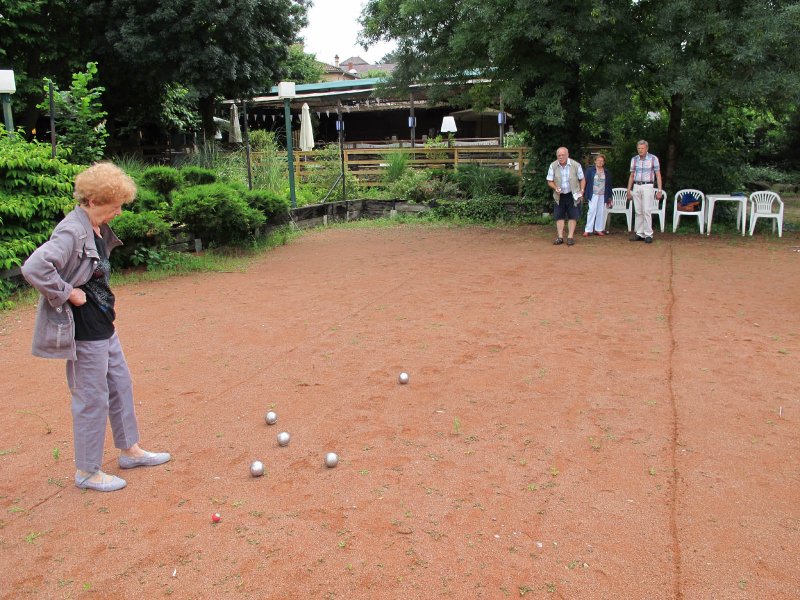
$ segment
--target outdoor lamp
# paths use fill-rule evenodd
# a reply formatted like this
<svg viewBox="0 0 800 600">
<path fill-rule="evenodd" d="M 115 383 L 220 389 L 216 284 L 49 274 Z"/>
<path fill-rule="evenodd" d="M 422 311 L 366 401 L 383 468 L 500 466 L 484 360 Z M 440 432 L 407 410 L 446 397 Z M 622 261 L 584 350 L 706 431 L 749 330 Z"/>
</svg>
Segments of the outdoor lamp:
<svg viewBox="0 0 800 600">
<path fill-rule="evenodd" d="M 450 116 L 445 116 L 442 121 L 441 130 L 442 133 L 454 133 L 458 131 L 456 126 L 454 117 Z"/>
<path fill-rule="evenodd" d="M 452 134 L 458 131 L 456 126 L 454 117 L 450 116 L 444 116 L 441 127 L 441 133 L 448 133 L 448 147 L 450 147 L 452 143 Z"/>
<path fill-rule="evenodd" d="M 294 164 L 292 144 L 290 102 L 296 95 L 296 87 L 295 82 L 279 82 L 278 87 L 278 97 L 284 100 L 285 123 L 287 140 L 287 151 L 289 178 L 290 198 L 292 208 L 296 208 L 296 200 L 294 174 Z"/>
<path fill-rule="evenodd" d="M 10 136 L 12 136 L 14 131 L 13 120 L 11 109 L 11 100 L 10 95 L 16 92 L 16 88 L 13 70 L 0 70 L 0 99 L 2 102 L 5 126 Z"/>
</svg>

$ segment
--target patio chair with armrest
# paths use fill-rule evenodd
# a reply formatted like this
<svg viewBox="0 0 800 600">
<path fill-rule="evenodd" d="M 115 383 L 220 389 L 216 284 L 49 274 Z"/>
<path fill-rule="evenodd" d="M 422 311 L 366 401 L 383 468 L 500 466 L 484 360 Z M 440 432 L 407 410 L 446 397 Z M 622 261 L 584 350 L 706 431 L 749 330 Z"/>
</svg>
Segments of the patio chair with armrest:
<svg viewBox="0 0 800 600">
<path fill-rule="evenodd" d="M 673 216 L 673 233 L 677 231 L 679 221 L 681 217 L 697 217 L 700 233 L 704 233 L 705 211 L 706 201 L 704 193 L 699 190 L 693 189 L 684 189 L 677 191 L 674 197 Z M 698 210 L 678 210 L 684 204 L 680 201 L 685 195 L 692 198 L 700 204 Z"/>
<path fill-rule="evenodd" d="M 758 191 L 750 194 L 750 236 L 754 233 L 757 218 L 766 218 L 773 219 L 772 228 L 773 234 L 777 224 L 778 236 L 782 238 L 782 231 L 784 208 L 784 204 L 777 193 L 769 191 Z M 773 207 L 777 202 L 778 212 L 773 212 Z"/>
<path fill-rule="evenodd" d="M 612 206 L 606 209 L 606 218 L 605 229 L 608 230 L 612 214 L 624 214 L 626 217 L 628 231 L 632 230 L 633 208 L 632 201 L 627 198 L 627 188 L 613 188 L 612 193 Z"/>
<path fill-rule="evenodd" d="M 666 203 L 667 195 L 666 191 L 662 189 L 661 200 L 657 199 L 654 192 L 652 200 L 652 208 L 651 212 L 653 216 L 658 215 L 662 234 L 665 230 L 665 226 L 666 222 L 665 215 Z"/>
</svg>

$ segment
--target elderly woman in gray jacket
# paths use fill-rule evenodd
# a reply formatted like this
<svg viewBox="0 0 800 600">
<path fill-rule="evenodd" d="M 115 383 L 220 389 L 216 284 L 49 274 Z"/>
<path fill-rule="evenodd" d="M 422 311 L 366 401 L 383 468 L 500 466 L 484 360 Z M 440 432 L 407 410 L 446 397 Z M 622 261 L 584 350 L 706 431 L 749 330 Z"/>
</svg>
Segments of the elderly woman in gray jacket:
<svg viewBox="0 0 800 600">
<path fill-rule="evenodd" d="M 126 486 L 126 480 L 101 471 L 106 425 L 110 421 L 115 447 L 120 449 L 119 466 L 124 469 L 162 464 L 170 460 L 170 454 L 146 452 L 139 445 L 139 433 L 134 407 L 131 376 L 115 328 L 115 297 L 109 286 L 109 253 L 121 243 L 107 224 L 120 213 L 122 205 L 132 201 L 136 194 L 136 185 L 122 170 L 110 163 L 98 163 L 80 173 L 76 178 L 74 196 L 78 204 L 55 228 L 50 239 L 36 250 L 23 265 L 22 272 L 26 280 L 40 292 L 33 342 L 33 354 L 44 358 L 63 358 L 67 360 L 67 381 L 72 394 L 73 433 L 76 465 L 75 484 L 78 488 L 112 492 Z"/>
</svg>

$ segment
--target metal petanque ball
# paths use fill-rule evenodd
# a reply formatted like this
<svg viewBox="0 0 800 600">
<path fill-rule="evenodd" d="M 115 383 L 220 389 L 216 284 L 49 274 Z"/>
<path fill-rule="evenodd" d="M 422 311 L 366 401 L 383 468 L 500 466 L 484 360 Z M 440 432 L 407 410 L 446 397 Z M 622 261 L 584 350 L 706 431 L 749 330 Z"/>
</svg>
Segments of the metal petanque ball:
<svg viewBox="0 0 800 600">
<path fill-rule="evenodd" d="M 253 477 L 259 477 L 263 475 L 265 470 L 264 465 L 261 461 L 256 460 L 251 463 L 250 468 L 250 472 Z"/>
<path fill-rule="evenodd" d="M 286 446 L 289 444 L 290 438 L 290 434 L 287 432 L 282 432 L 278 434 L 277 439 L 279 445 L 282 446 Z"/>
<path fill-rule="evenodd" d="M 325 457 L 325 463 L 327 467 L 332 468 L 337 466 L 339 458 L 337 454 L 333 452 L 328 452 Z"/>
<path fill-rule="evenodd" d="M 270 411 L 266 413 L 265 417 L 265 421 L 268 425 L 272 425 L 276 423 L 277 421 L 277 415 L 274 411 Z"/>
<path fill-rule="evenodd" d="M 399 383 L 403 384 L 407 384 L 409 381 L 409 377 L 408 373 L 404 372 L 401 372 L 398 379 L 399 379 Z"/>
</svg>

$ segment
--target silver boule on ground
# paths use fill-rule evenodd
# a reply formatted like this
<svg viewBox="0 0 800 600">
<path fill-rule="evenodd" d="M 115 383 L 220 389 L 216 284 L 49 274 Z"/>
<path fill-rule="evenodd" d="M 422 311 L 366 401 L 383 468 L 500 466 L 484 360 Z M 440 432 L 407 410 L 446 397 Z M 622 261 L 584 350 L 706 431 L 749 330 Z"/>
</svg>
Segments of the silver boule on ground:
<svg viewBox="0 0 800 600">
<path fill-rule="evenodd" d="M 287 432 L 280 432 L 277 437 L 277 441 L 280 446 L 286 446 L 289 444 L 290 438 L 290 434 Z"/>
<path fill-rule="evenodd" d="M 333 468 L 337 466 L 339 459 L 338 455 L 333 452 L 328 452 L 325 456 L 325 465 L 329 468 Z"/>
<path fill-rule="evenodd" d="M 270 411 L 265 414 L 265 421 L 268 425 L 272 425 L 276 423 L 277 421 L 277 415 L 274 411 Z"/>
<path fill-rule="evenodd" d="M 251 463 L 250 468 L 250 472 L 253 477 L 261 477 L 264 473 L 264 464 L 260 461 L 256 460 Z"/>
<path fill-rule="evenodd" d="M 399 375 L 398 379 L 400 384 L 407 384 L 409 381 L 409 377 L 408 373 L 402 371 Z"/>
</svg>

